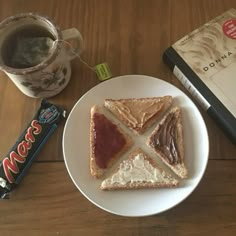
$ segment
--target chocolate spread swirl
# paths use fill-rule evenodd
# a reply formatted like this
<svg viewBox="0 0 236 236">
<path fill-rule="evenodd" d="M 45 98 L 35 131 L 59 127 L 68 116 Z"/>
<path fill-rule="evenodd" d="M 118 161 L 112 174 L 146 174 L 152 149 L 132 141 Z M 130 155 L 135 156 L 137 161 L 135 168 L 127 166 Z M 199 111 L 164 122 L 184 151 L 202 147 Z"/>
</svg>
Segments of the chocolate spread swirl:
<svg viewBox="0 0 236 236">
<path fill-rule="evenodd" d="M 160 150 L 164 155 L 164 157 L 168 163 L 172 165 L 175 164 L 181 163 L 182 161 L 178 151 L 177 142 L 176 137 L 177 139 L 177 120 L 174 113 L 170 113 L 167 117 L 164 123 L 160 125 L 159 129 L 157 131 L 152 137 L 152 142 L 154 146 L 154 148 Z"/>
</svg>

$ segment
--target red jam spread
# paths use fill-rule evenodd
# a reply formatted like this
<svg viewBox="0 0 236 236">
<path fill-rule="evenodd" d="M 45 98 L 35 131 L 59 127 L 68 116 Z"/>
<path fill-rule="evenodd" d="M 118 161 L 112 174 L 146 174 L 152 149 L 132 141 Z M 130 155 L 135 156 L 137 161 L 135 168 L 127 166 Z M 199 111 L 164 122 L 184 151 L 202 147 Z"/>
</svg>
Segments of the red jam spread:
<svg viewBox="0 0 236 236">
<path fill-rule="evenodd" d="M 172 165 L 180 163 L 182 161 L 178 151 L 177 143 L 177 120 L 174 113 L 170 113 L 167 117 L 165 121 L 159 128 L 156 133 L 152 136 L 152 142 L 155 148 L 161 151 L 164 155 L 167 162 Z"/>
<path fill-rule="evenodd" d="M 110 160 L 111 159 L 125 146 L 126 142 L 126 140 L 122 133 L 118 130 L 117 126 L 107 119 L 103 114 L 95 113 L 93 118 L 94 124 L 94 145 L 93 150 L 95 158 L 96 164 L 101 168 L 107 168 L 107 165 Z"/>
</svg>

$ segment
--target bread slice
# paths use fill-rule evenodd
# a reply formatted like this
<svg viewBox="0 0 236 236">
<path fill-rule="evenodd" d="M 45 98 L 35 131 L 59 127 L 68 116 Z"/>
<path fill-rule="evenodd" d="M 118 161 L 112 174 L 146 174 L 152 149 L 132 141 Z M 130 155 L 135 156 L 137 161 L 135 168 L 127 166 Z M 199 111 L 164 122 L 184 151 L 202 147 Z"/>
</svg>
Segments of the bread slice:
<svg viewBox="0 0 236 236">
<path fill-rule="evenodd" d="M 128 157 L 122 161 L 117 169 L 108 177 L 102 181 L 100 188 L 103 190 L 108 190 L 129 189 L 154 188 L 173 187 L 178 185 L 178 180 L 173 177 L 160 168 L 149 156 L 140 149 L 137 149 L 131 153 Z"/>
<path fill-rule="evenodd" d="M 183 178 L 187 178 L 187 169 L 184 162 L 185 161 L 184 154 L 184 144 L 183 129 L 181 109 L 177 107 L 174 107 L 166 114 L 154 130 L 148 139 L 147 144 L 150 147 L 154 150 L 156 154 L 158 154 L 164 163 L 170 167 L 179 177 Z"/>
<path fill-rule="evenodd" d="M 131 147 L 132 143 L 133 143 L 130 137 L 123 132 L 120 127 L 119 127 L 103 114 L 99 110 L 98 106 L 94 106 L 91 108 L 90 131 L 90 171 L 92 176 L 99 178 L 104 174 L 107 169 L 109 169 L 120 156 Z"/>
<path fill-rule="evenodd" d="M 105 99 L 104 104 L 105 107 L 116 116 L 119 120 L 136 134 L 141 134 L 145 132 L 156 120 L 159 117 L 171 106 L 173 100 L 171 96 L 162 96 L 164 97 L 141 98 L 117 99 Z"/>
</svg>

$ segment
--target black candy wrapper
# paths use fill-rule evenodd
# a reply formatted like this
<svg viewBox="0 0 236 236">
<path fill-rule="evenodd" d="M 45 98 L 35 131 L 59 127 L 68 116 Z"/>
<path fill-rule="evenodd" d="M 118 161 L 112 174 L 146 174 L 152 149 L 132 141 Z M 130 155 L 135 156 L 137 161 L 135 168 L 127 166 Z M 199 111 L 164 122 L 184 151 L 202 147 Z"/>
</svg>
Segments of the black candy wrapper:
<svg viewBox="0 0 236 236">
<path fill-rule="evenodd" d="M 39 152 L 49 137 L 50 137 L 57 127 L 58 124 L 62 117 L 65 117 L 66 111 L 60 107 L 53 104 L 43 99 L 40 107 L 31 121 L 24 131 L 17 140 L 13 147 L 12 147 L 3 160 L 0 164 L 0 199 L 8 198 L 9 193 L 19 184 L 21 180 L 25 175 L 28 169 Z"/>
</svg>

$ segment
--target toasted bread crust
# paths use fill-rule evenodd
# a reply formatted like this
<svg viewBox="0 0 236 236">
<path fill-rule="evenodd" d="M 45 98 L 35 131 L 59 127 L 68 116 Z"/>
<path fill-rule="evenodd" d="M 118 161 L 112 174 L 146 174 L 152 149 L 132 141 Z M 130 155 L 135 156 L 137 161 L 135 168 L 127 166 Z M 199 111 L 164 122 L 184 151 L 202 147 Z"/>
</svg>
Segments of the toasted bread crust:
<svg viewBox="0 0 236 236">
<path fill-rule="evenodd" d="M 173 102 L 172 96 L 163 96 L 165 97 L 160 97 L 140 98 L 118 99 L 105 99 L 104 104 L 105 107 L 112 113 L 116 116 L 116 118 L 129 128 L 136 134 L 141 134 L 145 132 L 157 119 L 157 118 L 161 116 L 169 109 Z M 153 101 L 157 107 L 161 104 L 163 104 L 163 105 L 160 110 L 152 115 L 147 121 L 142 124 L 137 123 L 135 126 L 132 122 L 131 122 L 125 117 L 120 114 L 119 109 L 114 103 L 115 102 L 125 103 L 127 101 L 133 102 L 134 106 L 138 104 L 147 101 Z"/>
<path fill-rule="evenodd" d="M 176 184 L 158 184 L 142 183 L 135 183 L 131 184 L 131 183 L 125 186 L 120 184 L 115 184 L 112 186 L 108 187 L 104 187 L 100 186 L 100 189 L 109 191 L 112 190 L 123 190 L 140 189 L 148 189 L 165 188 L 170 188 L 175 187 L 178 185 Z"/>
<path fill-rule="evenodd" d="M 125 184 L 119 183 L 116 182 L 109 185 L 104 186 L 102 183 L 100 187 L 103 190 L 119 190 L 124 189 L 122 190 L 135 189 L 154 188 L 168 188 L 177 186 L 179 183 L 180 182 L 173 177 L 165 172 L 155 163 L 153 159 L 148 156 L 147 154 L 142 151 L 142 149 L 138 148 L 130 154 L 128 158 L 125 160 L 123 161 L 134 159 L 135 157 L 136 156 L 140 154 L 144 157 L 144 160 L 148 161 L 152 166 L 160 171 L 160 175 L 165 176 L 169 181 L 168 183 L 160 182 L 155 182 L 151 183 L 146 181 L 138 182 L 132 182 L 134 183 L 129 182 Z M 118 171 L 120 167 L 118 167 L 113 173 L 113 174 L 117 172 Z"/>
<path fill-rule="evenodd" d="M 180 108 L 176 107 L 174 107 L 165 115 L 161 121 L 153 131 L 149 137 L 147 141 L 147 145 L 153 149 L 153 150 L 170 169 L 177 175 L 181 178 L 186 178 L 188 174 L 188 173 L 187 169 L 185 165 L 184 148 L 184 137 L 183 132 L 182 117 Z M 170 113 L 174 113 L 175 116 L 178 121 L 177 124 L 177 132 L 178 136 L 176 139 L 179 153 L 181 160 L 179 163 L 175 164 L 171 164 L 167 161 L 164 153 L 160 150 L 156 148 L 155 147 L 152 138 L 157 132 L 159 130 L 160 126 L 164 124 L 167 118 L 167 117 Z"/>
<path fill-rule="evenodd" d="M 124 136 L 126 143 L 120 151 L 110 159 L 107 165 L 107 168 L 104 169 L 99 167 L 96 163 L 96 158 L 93 151 L 94 147 L 94 128 L 93 115 L 96 113 L 100 113 L 99 109 L 97 106 L 93 106 L 91 109 L 90 129 L 90 169 L 91 175 L 95 177 L 96 178 L 100 178 L 106 171 L 108 169 L 117 161 L 117 159 L 131 147 L 133 143 L 132 139 L 120 129 L 121 128 L 117 126 L 117 128 L 122 135 Z"/>
</svg>

